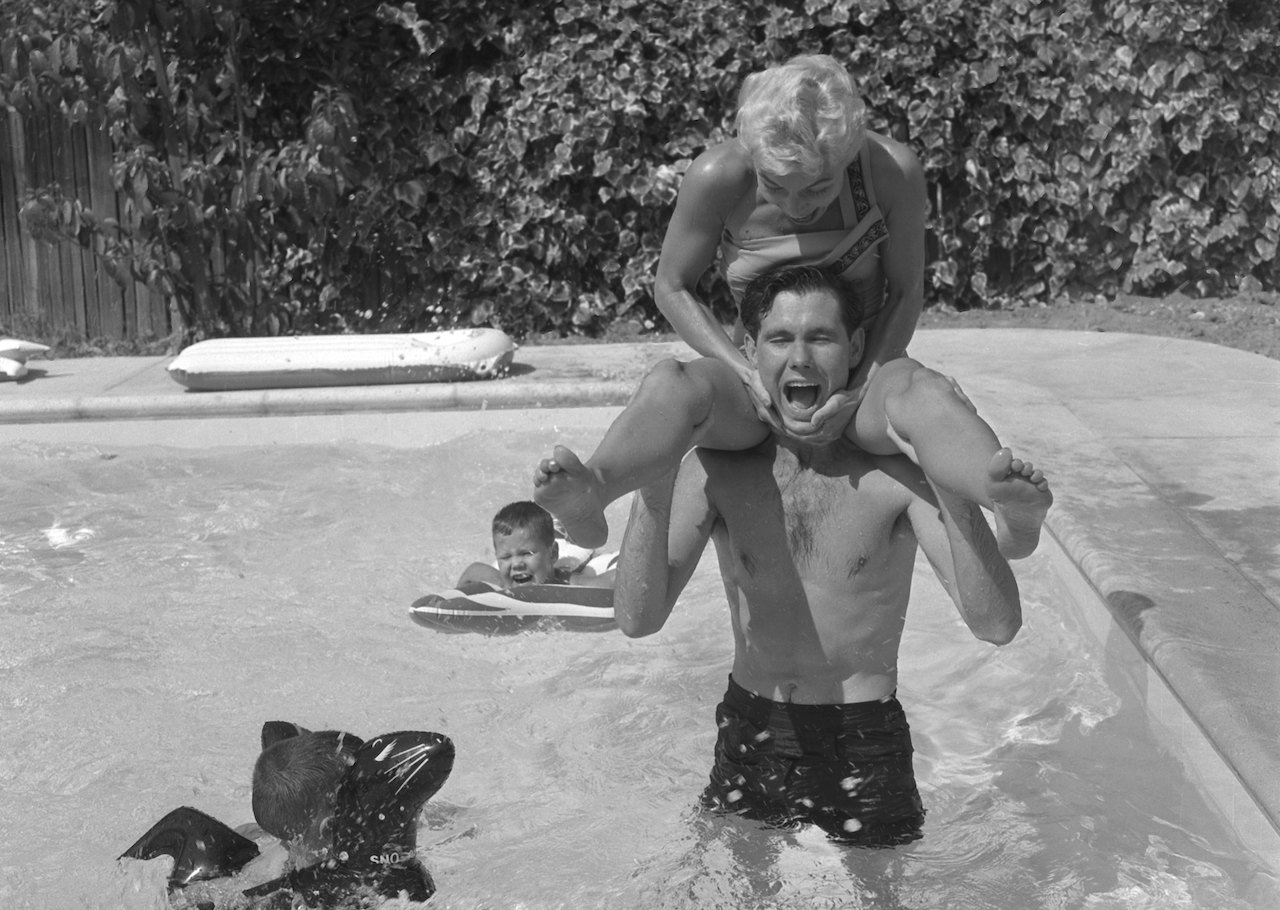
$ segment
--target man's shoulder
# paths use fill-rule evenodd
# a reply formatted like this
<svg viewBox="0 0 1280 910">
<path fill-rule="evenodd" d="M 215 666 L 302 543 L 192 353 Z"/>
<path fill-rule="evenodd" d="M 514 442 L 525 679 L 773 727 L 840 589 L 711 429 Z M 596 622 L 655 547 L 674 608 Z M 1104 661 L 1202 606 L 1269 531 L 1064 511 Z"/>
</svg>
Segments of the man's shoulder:
<svg viewBox="0 0 1280 910">
<path fill-rule="evenodd" d="M 874 503 L 885 508 L 906 508 L 914 498 L 929 494 L 928 484 L 921 469 L 903 454 L 879 455 L 865 451 L 847 440 L 839 440 L 830 447 L 819 473 L 828 479 L 840 479 L 840 484 L 831 486 L 833 491 L 839 490 L 849 498 L 865 505 Z M 798 460 L 789 454 L 776 460 L 775 471 L 781 478 L 795 473 Z"/>
<path fill-rule="evenodd" d="M 776 459 L 777 448 L 772 437 L 751 448 L 739 450 L 725 450 L 697 447 L 686 461 L 686 470 L 690 472 L 699 472 L 709 478 L 728 475 L 737 472 L 749 470 L 758 470 L 761 465 L 771 465 Z"/>
<path fill-rule="evenodd" d="M 923 488 L 927 489 L 928 484 L 923 470 L 906 456 L 901 454 L 891 455 L 868 455 L 876 471 L 887 480 L 912 492 L 917 492 Z"/>
<path fill-rule="evenodd" d="M 734 504 L 746 502 L 767 491 L 774 472 L 774 447 L 767 441 L 757 446 L 743 450 L 724 450 L 696 448 L 685 458 L 675 495 L 691 495 L 697 492 L 704 496 L 711 512 L 720 513 L 726 508 L 731 510 Z"/>
</svg>

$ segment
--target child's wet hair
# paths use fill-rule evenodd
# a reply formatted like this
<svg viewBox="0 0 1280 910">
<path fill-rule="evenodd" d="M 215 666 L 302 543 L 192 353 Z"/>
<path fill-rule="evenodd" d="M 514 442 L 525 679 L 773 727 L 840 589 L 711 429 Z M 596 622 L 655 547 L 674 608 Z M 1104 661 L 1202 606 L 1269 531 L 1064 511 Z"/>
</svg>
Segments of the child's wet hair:
<svg viewBox="0 0 1280 910">
<path fill-rule="evenodd" d="M 336 732 L 304 733 L 284 739 L 263 750 L 256 762 L 253 775 L 252 806 L 255 819 L 262 829 L 287 842 L 304 834 L 319 815 L 331 813 L 339 786 L 350 764 L 355 739 Z"/>
<path fill-rule="evenodd" d="M 492 536 L 507 535 L 519 530 L 529 531 L 543 546 L 549 547 L 556 542 L 554 521 L 550 513 L 533 501 L 516 501 L 503 506 L 494 517 L 492 523 Z"/>
</svg>

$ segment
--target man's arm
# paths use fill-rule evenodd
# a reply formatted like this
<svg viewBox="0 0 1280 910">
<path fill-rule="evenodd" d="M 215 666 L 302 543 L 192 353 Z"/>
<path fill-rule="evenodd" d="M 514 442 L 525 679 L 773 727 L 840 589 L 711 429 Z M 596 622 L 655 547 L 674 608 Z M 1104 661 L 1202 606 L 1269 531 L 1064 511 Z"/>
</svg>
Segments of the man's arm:
<svg viewBox="0 0 1280 910">
<path fill-rule="evenodd" d="M 705 492 L 705 473 L 695 452 L 687 455 L 678 470 L 639 490 L 634 498 L 616 569 L 614 601 L 615 617 L 620 629 L 629 637 L 647 636 L 661 629 L 693 572 L 709 538 L 716 517 Z"/>
<path fill-rule="evenodd" d="M 919 542 L 935 572 L 955 604 L 966 624 L 978 639 L 1001 645 L 1010 642 L 1021 628 L 1021 607 L 1017 583 L 1007 561 L 999 552 L 995 539 L 980 506 L 930 484 L 934 495 L 933 501 L 918 496 L 908 508 L 908 514 Z"/>
</svg>

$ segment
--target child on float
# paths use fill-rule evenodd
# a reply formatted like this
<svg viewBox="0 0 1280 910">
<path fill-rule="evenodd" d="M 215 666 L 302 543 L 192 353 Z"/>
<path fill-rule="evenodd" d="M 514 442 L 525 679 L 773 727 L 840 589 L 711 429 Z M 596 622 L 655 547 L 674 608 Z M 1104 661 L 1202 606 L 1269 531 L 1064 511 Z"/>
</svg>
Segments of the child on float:
<svg viewBox="0 0 1280 910">
<path fill-rule="evenodd" d="M 553 517 L 544 509 L 532 501 L 515 501 L 504 506 L 493 516 L 491 529 L 496 564 L 476 562 L 467 567 L 459 578 L 456 587 L 471 582 L 482 582 L 504 590 L 530 584 L 551 584 L 612 587 L 614 573 L 612 569 L 601 567 L 591 551 L 573 547 L 576 553 L 562 555 Z"/>
</svg>

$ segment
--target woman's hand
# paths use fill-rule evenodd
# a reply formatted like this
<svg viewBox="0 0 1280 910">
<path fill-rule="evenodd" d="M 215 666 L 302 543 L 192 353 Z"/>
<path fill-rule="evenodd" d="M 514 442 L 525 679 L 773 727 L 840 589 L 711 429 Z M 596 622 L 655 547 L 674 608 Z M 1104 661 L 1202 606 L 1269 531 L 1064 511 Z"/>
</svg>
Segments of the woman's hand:
<svg viewBox="0 0 1280 910">
<path fill-rule="evenodd" d="M 823 444 L 832 442 L 844 435 L 862 402 L 869 384 L 869 379 L 863 378 L 860 382 L 856 379 L 845 389 L 833 393 L 811 419 L 812 433 L 801 437 L 806 442 Z"/>
<path fill-rule="evenodd" d="M 788 436 L 807 443 L 824 444 L 832 442 L 845 434 L 864 398 L 871 382 L 871 373 L 863 377 L 853 376 L 849 387 L 832 394 L 828 400 L 811 418 L 811 432 L 802 435 L 792 430 L 785 432 Z M 954 377 L 946 376 L 960 402 L 972 412 L 976 413 L 977 409 Z M 906 441 L 894 438 L 901 450 L 915 461 L 914 452 Z M 896 436 L 890 423 L 889 428 L 891 436 Z"/>
<path fill-rule="evenodd" d="M 756 370 L 749 368 L 740 372 L 739 376 L 746 388 L 754 406 L 758 419 L 770 427 L 775 433 L 786 434 L 769 394 Z"/>
<path fill-rule="evenodd" d="M 784 427 L 756 370 L 748 370 L 740 375 L 755 407 L 757 417 L 776 433 L 810 444 L 826 444 L 834 441 L 843 435 L 854 416 L 866 392 L 867 380 L 863 380 L 843 390 L 835 392 L 814 415 L 807 431 L 802 432 L 793 427 Z"/>
</svg>

